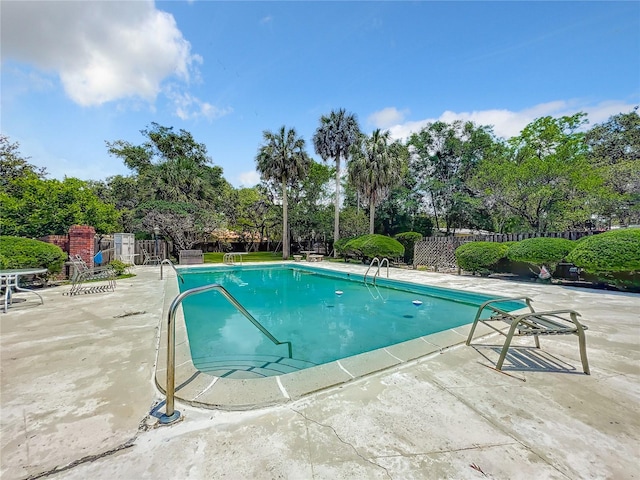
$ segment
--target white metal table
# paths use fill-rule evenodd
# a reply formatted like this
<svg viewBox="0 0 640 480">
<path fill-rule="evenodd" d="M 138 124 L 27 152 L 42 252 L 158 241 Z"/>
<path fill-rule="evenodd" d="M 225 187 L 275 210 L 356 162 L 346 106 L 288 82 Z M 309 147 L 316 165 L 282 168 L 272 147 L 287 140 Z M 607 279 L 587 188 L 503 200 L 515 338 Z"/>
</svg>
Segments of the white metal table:
<svg viewBox="0 0 640 480">
<path fill-rule="evenodd" d="M 0 287 L 4 289 L 4 313 L 8 312 L 8 306 L 12 304 L 12 294 L 15 289 L 16 292 L 21 291 L 36 294 L 40 299 L 42 305 L 44 303 L 43 298 L 36 292 L 32 290 L 20 287 L 19 284 L 19 280 L 20 276 L 35 275 L 43 274 L 47 272 L 47 268 L 27 268 L 23 269 L 4 269 L 0 270 Z"/>
</svg>

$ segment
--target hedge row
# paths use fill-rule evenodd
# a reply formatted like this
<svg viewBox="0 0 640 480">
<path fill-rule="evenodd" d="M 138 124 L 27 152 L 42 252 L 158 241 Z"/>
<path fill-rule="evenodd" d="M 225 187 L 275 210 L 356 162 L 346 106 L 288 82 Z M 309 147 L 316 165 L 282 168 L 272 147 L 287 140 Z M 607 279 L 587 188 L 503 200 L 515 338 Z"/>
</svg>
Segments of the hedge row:
<svg viewBox="0 0 640 480">
<path fill-rule="evenodd" d="M 457 248 L 455 253 L 458 264 L 464 270 L 482 274 L 495 273 L 504 268 L 505 262 L 521 262 L 537 267 L 546 266 L 552 273 L 559 262 L 566 261 L 572 263 L 585 272 L 610 283 L 615 283 L 621 272 L 632 281 L 636 278 L 640 279 L 640 229 L 622 229 L 610 231 L 575 241 L 558 238 L 533 238 L 515 242 L 502 243 L 486 242 L 469 242 Z"/>
<path fill-rule="evenodd" d="M 68 255 L 61 249 L 55 245 L 40 241 L 26 238 L 9 236 L 0 236 L 0 268 L 6 269 L 21 268 L 47 268 L 49 274 L 59 273 Z"/>
<path fill-rule="evenodd" d="M 334 243 L 334 247 L 338 255 L 345 257 L 350 256 L 354 256 L 364 261 L 376 257 L 398 258 L 404 255 L 405 248 L 398 240 L 383 235 L 375 234 L 369 234 L 350 239 L 340 239 Z"/>
</svg>

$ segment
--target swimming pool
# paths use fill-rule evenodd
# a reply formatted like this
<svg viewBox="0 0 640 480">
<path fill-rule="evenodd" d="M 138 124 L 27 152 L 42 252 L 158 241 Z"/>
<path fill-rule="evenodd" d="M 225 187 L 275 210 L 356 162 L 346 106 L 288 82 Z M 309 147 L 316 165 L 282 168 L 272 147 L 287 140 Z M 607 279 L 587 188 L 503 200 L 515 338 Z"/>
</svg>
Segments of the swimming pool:
<svg viewBox="0 0 640 480">
<path fill-rule="evenodd" d="M 186 298 L 183 304 L 186 327 L 193 364 L 198 370 L 222 377 L 247 378 L 275 376 L 330 362 L 463 325 L 472 321 L 479 305 L 492 297 L 482 294 L 418 285 L 378 278 L 375 285 L 362 283 L 362 275 L 328 271 L 300 265 L 270 265 L 262 266 L 224 267 L 182 270 L 185 281 L 180 287 L 182 291 L 207 284 L 220 283 L 269 331 L 280 341 L 292 342 L 293 358 L 289 358 L 286 345 L 275 345 L 217 292 L 213 291 Z M 518 301 L 502 304 L 507 309 L 517 309 L 523 306 Z"/>
</svg>

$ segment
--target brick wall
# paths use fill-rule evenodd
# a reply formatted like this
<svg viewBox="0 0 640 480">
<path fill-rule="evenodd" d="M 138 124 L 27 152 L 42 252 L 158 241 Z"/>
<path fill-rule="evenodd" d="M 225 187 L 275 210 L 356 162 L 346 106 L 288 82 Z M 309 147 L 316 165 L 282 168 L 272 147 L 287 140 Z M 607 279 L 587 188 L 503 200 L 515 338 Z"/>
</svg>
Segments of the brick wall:
<svg viewBox="0 0 640 480">
<path fill-rule="evenodd" d="M 95 252 L 95 244 L 94 240 L 95 234 L 95 230 L 93 227 L 84 225 L 75 225 L 69 228 L 69 247 L 68 252 L 70 256 L 76 255 L 80 255 L 87 265 L 91 267 L 93 266 L 93 259 Z"/>
<path fill-rule="evenodd" d="M 49 235 L 39 238 L 39 240 L 48 243 L 56 245 L 61 248 L 64 252 L 68 252 L 69 248 L 69 239 L 68 235 Z"/>
</svg>

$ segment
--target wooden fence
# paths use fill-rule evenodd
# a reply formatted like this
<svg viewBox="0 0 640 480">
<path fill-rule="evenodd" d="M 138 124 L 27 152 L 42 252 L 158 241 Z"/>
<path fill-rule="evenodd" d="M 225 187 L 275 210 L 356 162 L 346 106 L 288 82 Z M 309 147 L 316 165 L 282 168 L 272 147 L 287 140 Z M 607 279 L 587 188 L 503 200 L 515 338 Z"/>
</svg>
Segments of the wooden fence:
<svg viewBox="0 0 640 480">
<path fill-rule="evenodd" d="M 414 254 L 413 267 L 424 266 L 431 268 L 437 271 L 458 271 L 458 266 L 455 257 L 455 250 L 461 245 L 468 242 L 479 241 L 499 242 L 518 241 L 530 238 L 544 237 L 557 238 L 563 238 L 571 240 L 577 240 L 583 237 L 599 233 L 599 231 L 573 231 L 569 232 L 518 233 L 510 234 L 501 234 L 473 235 L 446 237 L 428 237 L 415 244 L 414 249 Z"/>
</svg>

